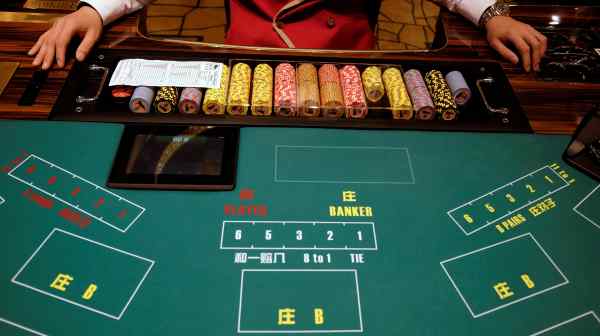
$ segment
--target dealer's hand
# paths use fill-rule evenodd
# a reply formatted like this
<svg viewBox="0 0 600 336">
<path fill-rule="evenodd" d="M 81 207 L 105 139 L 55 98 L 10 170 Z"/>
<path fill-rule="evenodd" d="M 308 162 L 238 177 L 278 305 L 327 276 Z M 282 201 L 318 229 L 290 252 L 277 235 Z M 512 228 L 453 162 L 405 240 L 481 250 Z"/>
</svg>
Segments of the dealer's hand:
<svg viewBox="0 0 600 336">
<path fill-rule="evenodd" d="M 540 61 L 547 48 L 547 38 L 539 32 L 529 25 L 518 21 L 512 18 L 504 16 L 497 16 L 490 19 L 486 24 L 487 38 L 490 45 L 506 59 L 515 64 L 519 63 L 519 58 L 507 45 L 512 45 L 519 53 L 523 68 L 528 72 L 532 69 L 539 72 Z"/>
<path fill-rule="evenodd" d="M 76 35 L 80 36 L 82 40 L 76 51 L 76 57 L 78 61 L 83 61 L 101 35 L 103 25 L 100 15 L 92 8 L 88 6 L 84 6 L 75 12 L 56 20 L 51 28 L 39 37 L 36 43 L 28 52 L 29 56 L 37 55 L 32 63 L 35 67 L 41 65 L 44 70 L 50 68 L 56 59 L 56 63 L 60 69 L 64 67 L 67 47 L 72 38 Z"/>
</svg>

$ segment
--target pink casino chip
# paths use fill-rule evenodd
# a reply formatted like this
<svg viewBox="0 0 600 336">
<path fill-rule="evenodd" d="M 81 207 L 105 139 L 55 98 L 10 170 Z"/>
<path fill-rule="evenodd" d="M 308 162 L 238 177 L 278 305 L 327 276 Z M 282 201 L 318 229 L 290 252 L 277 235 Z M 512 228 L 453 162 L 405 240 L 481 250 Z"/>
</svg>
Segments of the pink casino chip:
<svg viewBox="0 0 600 336">
<path fill-rule="evenodd" d="M 275 114 L 283 116 L 293 116 L 296 114 L 297 96 L 297 92 L 295 68 L 290 63 L 282 63 L 277 66 L 275 70 L 275 82 L 274 102 Z"/>
<path fill-rule="evenodd" d="M 368 110 L 365 96 L 359 69 L 353 65 L 347 65 L 342 67 L 339 72 L 344 101 L 346 112 L 346 116 L 349 118 L 362 118 L 366 117 Z"/>
</svg>

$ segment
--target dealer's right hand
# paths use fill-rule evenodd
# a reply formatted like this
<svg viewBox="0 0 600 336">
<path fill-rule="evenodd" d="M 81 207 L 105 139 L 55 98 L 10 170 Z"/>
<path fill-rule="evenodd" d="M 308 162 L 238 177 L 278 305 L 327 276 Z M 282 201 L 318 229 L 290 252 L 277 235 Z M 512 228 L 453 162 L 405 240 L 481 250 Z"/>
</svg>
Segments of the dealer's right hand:
<svg viewBox="0 0 600 336">
<path fill-rule="evenodd" d="M 64 68 L 67 48 L 73 36 L 78 35 L 82 40 L 76 51 L 76 57 L 78 61 L 83 61 L 101 36 L 103 25 L 101 16 L 92 7 L 84 6 L 78 10 L 55 21 L 53 25 L 50 29 L 40 36 L 34 46 L 29 50 L 28 55 L 35 57 L 32 63 L 35 66 L 41 66 L 45 70 L 49 69 L 55 61 L 59 68 Z"/>
</svg>

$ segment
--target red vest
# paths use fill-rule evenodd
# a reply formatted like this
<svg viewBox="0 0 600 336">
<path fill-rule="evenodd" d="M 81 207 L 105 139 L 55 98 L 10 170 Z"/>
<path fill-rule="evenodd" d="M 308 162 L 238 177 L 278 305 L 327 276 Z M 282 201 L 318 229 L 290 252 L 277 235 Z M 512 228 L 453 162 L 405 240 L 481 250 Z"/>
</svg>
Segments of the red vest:
<svg viewBox="0 0 600 336">
<path fill-rule="evenodd" d="M 228 11 L 229 20 L 225 43 L 249 46 L 276 47 L 281 47 L 285 48 L 289 46 L 277 31 L 283 32 L 296 48 L 337 49 L 369 49 L 373 48 L 375 41 L 373 30 L 381 1 L 375 0 L 245 0 L 230 0 Z M 287 9 L 280 11 L 287 4 Z"/>
</svg>

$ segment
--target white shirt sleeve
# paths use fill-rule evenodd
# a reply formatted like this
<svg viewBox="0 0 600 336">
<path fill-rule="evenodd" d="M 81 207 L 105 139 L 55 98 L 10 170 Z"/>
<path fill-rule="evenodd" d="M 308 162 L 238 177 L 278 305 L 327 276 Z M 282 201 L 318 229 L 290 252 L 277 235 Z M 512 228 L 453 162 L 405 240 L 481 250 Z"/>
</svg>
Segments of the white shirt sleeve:
<svg viewBox="0 0 600 336">
<path fill-rule="evenodd" d="M 142 8 L 146 5 L 153 1 L 151 0 L 84 0 L 80 1 L 87 4 L 93 7 L 100 15 L 103 21 L 103 24 L 106 25 L 123 16 L 129 14 Z"/>
<path fill-rule="evenodd" d="M 494 0 L 433 0 L 447 7 L 450 11 L 455 12 L 460 14 L 472 22 L 477 25 L 482 15 L 486 9 L 497 2 Z"/>
</svg>

